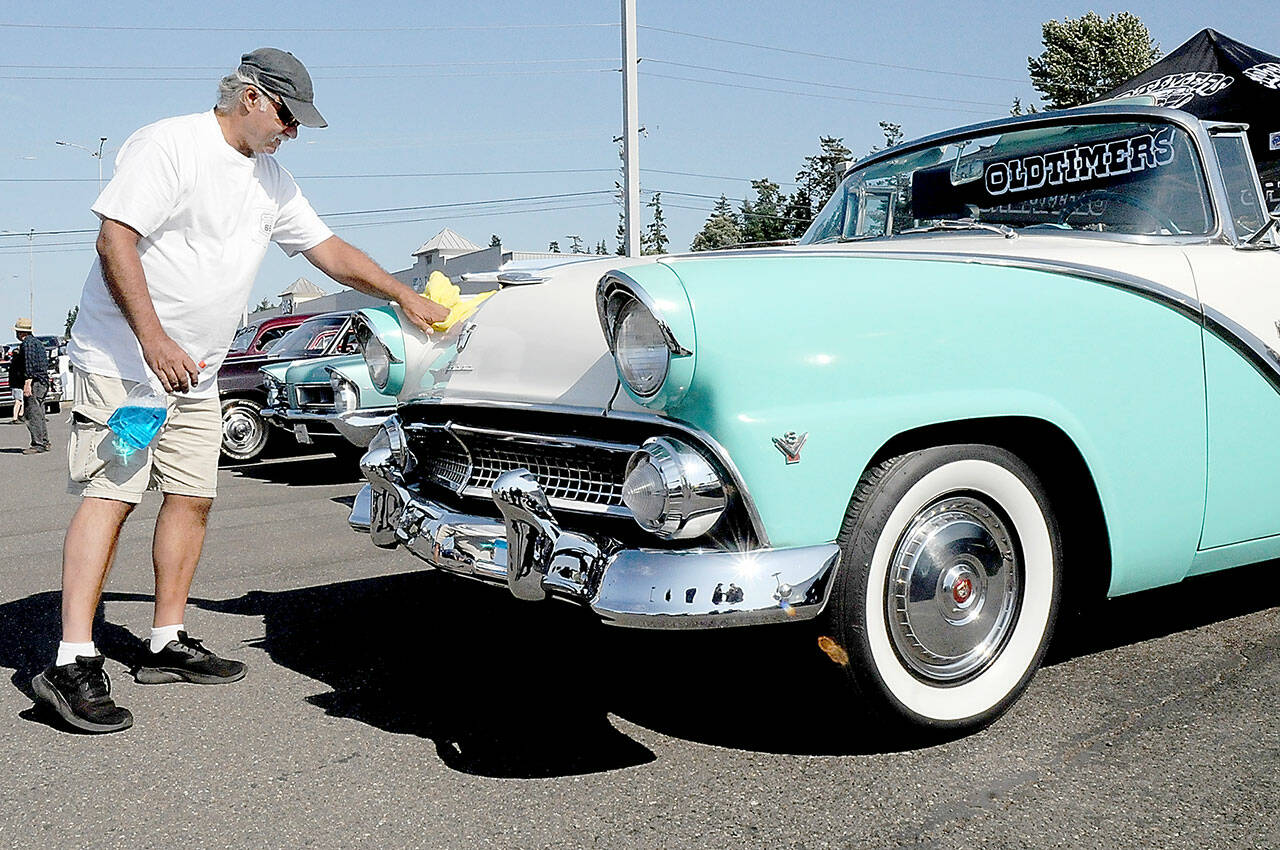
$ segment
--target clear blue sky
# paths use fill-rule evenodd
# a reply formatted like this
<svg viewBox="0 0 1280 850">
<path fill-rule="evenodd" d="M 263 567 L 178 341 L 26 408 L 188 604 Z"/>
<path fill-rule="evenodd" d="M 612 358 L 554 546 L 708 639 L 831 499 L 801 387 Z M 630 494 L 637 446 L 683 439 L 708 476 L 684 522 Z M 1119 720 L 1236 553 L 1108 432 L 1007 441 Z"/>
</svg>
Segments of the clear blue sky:
<svg viewBox="0 0 1280 850">
<path fill-rule="evenodd" d="M 92 260 L 92 233 L 36 234 L 97 228 L 89 207 L 97 192 L 98 161 L 84 150 L 54 144 L 62 139 L 94 150 L 105 135 L 104 176 L 109 178 L 115 150 L 132 131 L 159 118 L 212 108 L 217 78 L 234 68 L 243 52 L 263 45 L 289 49 L 310 67 L 327 130 L 306 130 L 277 154 L 331 227 L 391 271 L 410 265 L 411 252 L 445 225 L 483 245 L 496 233 L 508 249 L 545 250 L 552 239 L 568 251 L 570 234 L 580 235 L 590 250 L 602 238 L 614 250 L 618 208 L 611 197 L 618 161 L 614 137 L 621 133 L 620 8 L 617 2 L 367 3 L 166 3 L 126 0 L 94 5 L 50 1 L 7 5 L 0 15 L 0 230 L 24 235 L 0 237 L 0 324 L 26 315 L 32 264 L 37 331 L 60 333 Z M 696 196 L 744 198 L 754 177 L 788 182 L 822 135 L 839 135 L 858 156 L 880 141 L 879 120 L 900 123 L 909 137 L 1006 114 L 1014 97 L 1038 103 L 1026 73 L 1026 57 L 1040 53 L 1040 25 L 1048 19 L 1131 10 L 1143 20 L 1166 53 L 1206 25 L 1280 55 L 1280 19 L 1272 2 L 1192 3 L 1175 0 L 1112 6 L 1070 2 L 845 4 L 800 2 L 757 5 L 718 1 L 638 0 L 639 41 L 642 190 L 661 190 L 673 249 L 686 249 L 714 201 Z M 289 260 L 273 247 L 259 275 L 252 301 L 274 296 L 300 274 L 335 292 L 338 287 L 299 258 Z"/>
</svg>

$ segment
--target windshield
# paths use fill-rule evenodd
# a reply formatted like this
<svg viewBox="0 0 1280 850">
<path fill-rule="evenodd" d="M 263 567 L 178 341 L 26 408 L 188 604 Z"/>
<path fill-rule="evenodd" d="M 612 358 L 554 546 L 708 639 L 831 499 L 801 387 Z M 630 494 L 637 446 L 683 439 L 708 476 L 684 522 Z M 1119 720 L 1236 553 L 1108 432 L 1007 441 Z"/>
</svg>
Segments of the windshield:
<svg viewBox="0 0 1280 850">
<path fill-rule="evenodd" d="M 245 351 L 252 341 L 259 325 L 250 325 L 241 328 L 236 333 L 230 345 L 228 353 L 235 353 Z"/>
<path fill-rule="evenodd" d="M 318 316 L 304 322 L 284 336 L 270 351 L 273 359 L 297 359 L 321 354 L 347 320 L 347 315 Z"/>
<path fill-rule="evenodd" d="M 1175 125 L 1153 122 L 1073 124 L 974 137 L 911 152 L 857 169 L 847 176 L 801 240 L 801 244 L 896 235 L 914 230 L 986 225 L 1028 229 L 1159 235 L 1208 234 L 1215 224 L 1197 151 L 1187 133 Z"/>
</svg>

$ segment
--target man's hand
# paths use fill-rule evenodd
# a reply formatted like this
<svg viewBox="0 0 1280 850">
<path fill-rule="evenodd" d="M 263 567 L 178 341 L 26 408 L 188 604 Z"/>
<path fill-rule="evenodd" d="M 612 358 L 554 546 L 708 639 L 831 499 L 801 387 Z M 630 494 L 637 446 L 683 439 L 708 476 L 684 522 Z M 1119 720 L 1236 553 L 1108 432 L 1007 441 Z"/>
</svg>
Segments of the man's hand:
<svg viewBox="0 0 1280 850">
<path fill-rule="evenodd" d="M 309 262 L 338 282 L 368 294 L 396 301 L 413 324 L 428 334 L 432 332 L 431 323 L 445 320 L 450 310 L 423 297 L 382 269 L 360 250 L 336 236 L 332 237 L 303 253 Z"/>
<path fill-rule="evenodd" d="M 23 393 L 25 397 L 32 397 L 32 379 L 26 379 L 24 383 L 23 389 Z"/>
<path fill-rule="evenodd" d="M 432 323 L 444 321 L 450 314 L 449 309 L 410 290 L 407 294 L 396 299 L 406 316 L 414 325 L 429 335 L 433 332 Z"/>
<path fill-rule="evenodd" d="M 143 355 L 148 366 L 157 377 L 166 392 L 186 392 L 199 381 L 199 369 L 196 364 L 177 343 L 166 335 L 143 344 Z"/>
</svg>

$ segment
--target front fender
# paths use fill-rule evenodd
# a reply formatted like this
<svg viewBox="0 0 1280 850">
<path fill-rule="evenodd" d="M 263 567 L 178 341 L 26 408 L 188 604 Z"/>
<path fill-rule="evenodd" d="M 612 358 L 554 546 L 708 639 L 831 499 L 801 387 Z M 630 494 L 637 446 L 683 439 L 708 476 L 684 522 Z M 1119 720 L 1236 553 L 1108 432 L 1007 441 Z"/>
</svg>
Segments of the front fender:
<svg viewBox="0 0 1280 850">
<path fill-rule="evenodd" d="M 1053 424 L 1075 442 L 1093 477 L 1107 522 L 1114 568 L 1112 594 L 1178 580 L 1190 567 L 1203 521 L 1206 472 L 1206 422 L 1201 327 L 1194 319 L 1147 297 L 1080 277 L 1029 269 L 913 259 L 790 256 L 672 261 L 689 295 L 698 337 L 696 376 L 679 404 L 662 412 L 714 435 L 734 459 L 774 546 L 804 545 L 834 539 L 856 482 L 880 449 L 902 432 L 940 423 L 989 417 L 1033 417 Z M 789 464 L 772 440 L 792 431 L 808 434 L 799 463 Z"/>
</svg>

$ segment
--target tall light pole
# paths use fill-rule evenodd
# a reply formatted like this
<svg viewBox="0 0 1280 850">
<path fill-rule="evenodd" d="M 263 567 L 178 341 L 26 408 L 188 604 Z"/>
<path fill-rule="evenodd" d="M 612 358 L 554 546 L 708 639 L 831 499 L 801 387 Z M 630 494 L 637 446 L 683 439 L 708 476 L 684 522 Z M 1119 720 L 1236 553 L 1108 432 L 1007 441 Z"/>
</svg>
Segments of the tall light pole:
<svg viewBox="0 0 1280 850">
<path fill-rule="evenodd" d="M 624 180 L 623 191 L 625 246 L 627 256 L 639 256 L 641 252 L 640 227 L 640 189 L 639 185 L 637 73 L 636 0 L 621 0 L 622 24 L 623 92 L 623 142 Z"/>
<path fill-rule="evenodd" d="M 28 238 L 29 271 L 29 317 L 34 322 L 34 266 L 33 251 L 34 229 L 32 228 L 25 234 L 16 231 L 0 230 L 0 234 L 15 235 L 24 235 Z"/>
<path fill-rule="evenodd" d="M 98 190 L 101 194 L 102 186 L 102 169 L 103 147 L 108 137 L 100 137 L 99 145 L 96 152 L 89 148 L 79 144 L 61 140 L 54 141 L 56 145 L 73 147 L 83 150 L 98 159 Z"/>
</svg>

